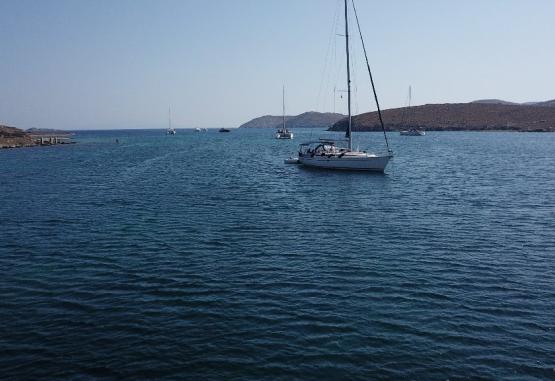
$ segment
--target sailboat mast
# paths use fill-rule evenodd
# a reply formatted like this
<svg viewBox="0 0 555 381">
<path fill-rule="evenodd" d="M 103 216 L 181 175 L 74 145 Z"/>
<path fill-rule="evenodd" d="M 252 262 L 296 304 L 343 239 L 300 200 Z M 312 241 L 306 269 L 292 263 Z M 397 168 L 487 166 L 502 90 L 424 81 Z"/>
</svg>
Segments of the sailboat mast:
<svg viewBox="0 0 555 381">
<path fill-rule="evenodd" d="M 409 109 L 411 105 L 412 89 L 411 85 L 409 85 L 409 86 L 408 102 L 408 105 Z"/>
<path fill-rule="evenodd" d="M 349 37 L 348 30 L 349 32 L 348 23 L 348 1 L 344 0 L 345 10 L 345 28 L 346 50 L 346 55 L 347 77 L 347 82 L 348 104 L 348 127 L 347 131 L 348 143 L 348 149 L 351 150 L 352 148 L 352 126 L 351 103 L 351 91 L 350 68 L 349 45 Z"/>
<path fill-rule="evenodd" d="M 169 128 L 171 131 L 171 107 L 169 107 L 168 110 L 168 118 Z"/>
<path fill-rule="evenodd" d="M 285 131 L 285 98 L 284 94 L 285 90 L 284 91 L 284 86 L 283 84 L 282 91 L 282 126 L 284 133 Z"/>
</svg>

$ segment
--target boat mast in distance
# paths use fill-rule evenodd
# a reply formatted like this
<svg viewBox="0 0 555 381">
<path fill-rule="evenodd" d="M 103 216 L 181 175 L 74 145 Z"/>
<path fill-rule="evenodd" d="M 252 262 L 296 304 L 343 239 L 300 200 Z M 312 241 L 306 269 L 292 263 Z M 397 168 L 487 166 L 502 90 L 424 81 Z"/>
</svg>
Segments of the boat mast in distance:
<svg viewBox="0 0 555 381">
<path fill-rule="evenodd" d="M 410 122 L 410 115 L 412 95 L 412 86 L 409 85 L 408 98 L 408 105 L 406 113 L 407 117 L 406 119 L 406 123 L 408 126 L 408 130 L 402 130 L 400 131 L 400 135 L 405 136 L 424 136 L 425 132 L 417 127 L 416 126 L 412 126 Z"/>
<path fill-rule="evenodd" d="M 282 91 L 282 127 L 277 130 L 275 137 L 277 139 L 292 139 L 293 137 L 293 133 L 286 128 L 285 115 L 285 88 L 283 84 Z"/>
<path fill-rule="evenodd" d="M 175 135 L 176 133 L 175 129 L 173 127 L 172 129 L 171 112 L 171 106 L 169 106 L 168 109 L 168 128 L 166 132 L 167 135 Z"/>
</svg>

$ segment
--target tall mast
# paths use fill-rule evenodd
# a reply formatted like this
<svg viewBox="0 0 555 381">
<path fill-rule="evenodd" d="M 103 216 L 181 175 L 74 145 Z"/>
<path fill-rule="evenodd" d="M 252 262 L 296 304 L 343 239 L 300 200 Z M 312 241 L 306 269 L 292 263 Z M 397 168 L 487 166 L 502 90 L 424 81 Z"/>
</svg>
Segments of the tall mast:
<svg viewBox="0 0 555 381">
<path fill-rule="evenodd" d="M 335 115 L 336 111 L 336 86 L 334 86 L 333 95 L 333 112 Z"/>
<path fill-rule="evenodd" d="M 347 0 L 344 0 L 345 10 L 345 28 L 346 50 L 346 55 L 347 77 L 347 82 L 348 104 L 348 128 L 346 134 L 348 138 L 348 149 L 351 150 L 352 148 L 352 127 L 351 104 L 351 89 L 350 70 L 349 47 L 349 37 L 348 30 L 349 32 L 348 23 L 348 7 Z"/>
<path fill-rule="evenodd" d="M 284 86 L 283 84 L 282 91 L 282 128 L 284 132 L 285 130 L 285 102 L 284 91 Z"/>
<path fill-rule="evenodd" d="M 408 103 L 408 107 L 410 108 L 411 104 L 412 90 L 411 85 L 409 85 Z"/>
<path fill-rule="evenodd" d="M 171 131 L 171 107 L 169 107 L 168 110 L 168 118 L 169 128 Z"/>
</svg>

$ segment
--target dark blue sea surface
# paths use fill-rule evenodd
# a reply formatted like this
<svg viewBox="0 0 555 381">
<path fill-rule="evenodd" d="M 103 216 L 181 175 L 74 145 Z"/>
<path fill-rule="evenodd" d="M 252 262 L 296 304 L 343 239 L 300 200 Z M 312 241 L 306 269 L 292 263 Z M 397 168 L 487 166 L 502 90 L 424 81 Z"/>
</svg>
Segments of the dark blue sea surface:
<svg viewBox="0 0 555 381">
<path fill-rule="evenodd" d="M 424 137 L 390 136 L 395 155 L 385 175 L 309 170 L 283 163 L 300 141 L 326 134 L 320 131 L 295 130 L 295 141 L 275 141 L 272 130 L 235 130 L 230 133 L 180 131 L 174 136 L 165 136 L 163 130 L 78 132 L 76 145 L 0 150 L 0 380 L 264 380 L 483 379 L 538 380 L 555 379 L 555 134 L 494 132 L 432 132 Z M 381 134 L 369 133 L 355 135 L 361 148 L 374 144 L 383 146 Z"/>
</svg>

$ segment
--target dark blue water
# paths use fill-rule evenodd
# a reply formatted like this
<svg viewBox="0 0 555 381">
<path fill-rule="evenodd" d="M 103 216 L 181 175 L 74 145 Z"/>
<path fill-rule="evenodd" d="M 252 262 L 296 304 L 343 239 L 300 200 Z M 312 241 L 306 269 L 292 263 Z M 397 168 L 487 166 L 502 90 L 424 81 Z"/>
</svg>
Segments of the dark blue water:
<svg viewBox="0 0 555 381">
<path fill-rule="evenodd" d="M 162 131 L 80 132 L 77 145 L 0 151 L 0 378 L 10 380 L 72 379 L 109 380 L 247 380 L 492 379 L 535 380 L 555 379 L 555 135 L 507 133 L 430 133 L 424 137 L 391 137 L 396 156 L 385 175 L 313 171 L 282 163 L 300 141 L 319 133 L 298 130 L 294 141 L 274 141 L 272 131 L 249 130 L 228 133 L 179 131 L 175 137 L 164 136 Z M 380 134 L 361 134 L 361 142 L 380 141 Z"/>
</svg>

